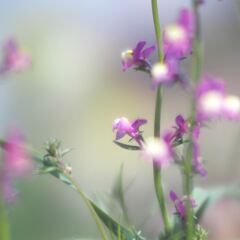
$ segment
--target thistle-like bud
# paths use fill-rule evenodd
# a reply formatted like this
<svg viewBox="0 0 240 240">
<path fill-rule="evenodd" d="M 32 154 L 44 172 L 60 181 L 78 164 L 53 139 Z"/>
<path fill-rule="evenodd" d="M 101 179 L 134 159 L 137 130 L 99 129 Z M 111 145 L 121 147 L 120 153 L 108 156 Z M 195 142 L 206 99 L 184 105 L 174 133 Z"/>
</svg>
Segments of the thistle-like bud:
<svg viewBox="0 0 240 240">
<path fill-rule="evenodd" d="M 207 231 L 198 224 L 197 226 L 196 224 L 196 229 L 194 230 L 196 230 L 194 239 L 192 240 L 206 240 L 208 239 L 208 235 Z"/>
</svg>

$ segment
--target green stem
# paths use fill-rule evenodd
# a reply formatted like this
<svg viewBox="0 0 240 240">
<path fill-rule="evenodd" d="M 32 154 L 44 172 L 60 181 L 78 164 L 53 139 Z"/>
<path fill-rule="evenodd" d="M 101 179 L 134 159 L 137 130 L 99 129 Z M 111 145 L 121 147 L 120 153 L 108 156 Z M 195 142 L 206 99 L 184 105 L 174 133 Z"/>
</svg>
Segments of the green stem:
<svg viewBox="0 0 240 240">
<path fill-rule="evenodd" d="M 199 6 L 196 0 L 192 0 L 192 8 L 194 13 L 195 19 L 196 28 L 195 31 L 195 35 L 193 43 L 193 47 L 192 64 L 192 78 L 193 82 L 197 82 L 201 76 L 202 64 L 203 55 L 203 51 L 201 41 L 201 26 L 199 10 Z"/>
<path fill-rule="evenodd" d="M 107 240 L 108 238 L 105 230 L 103 225 L 96 212 L 91 204 L 91 202 L 87 196 L 84 193 L 73 177 L 70 175 L 65 173 L 65 177 L 70 181 L 82 198 L 87 206 L 92 216 L 95 221 L 99 231 L 103 240 Z"/>
<path fill-rule="evenodd" d="M 171 227 L 170 223 L 164 195 L 163 188 L 161 169 L 156 165 L 153 162 L 153 170 L 154 182 L 155 190 L 159 205 L 164 225 L 165 235 L 169 236 L 171 232 Z M 159 61 L 163 63 L 164 57 L 164 55 L 162 47 L 162 40 L 161 31 L 158 12 L 158 7 L 157 0 L 152 0 L 152 11 L 156 37 L 158 50 Z M 161 85 L 157 89 L 155 108 L 154 130 L 154 136 L 156 137 L 160 137 L 160 129 L 161 113 L 162 97 L 162 93 L 163 89 Z"/>
<path fill-rule="evenodd" d="M 201 34 L 200 17 L 199 13 L 198 4 L 196 0 L 192 0 L 192 7 L 195 17 L 196 22 L 196 26 L 195 35 L 193 43 L 192 69 L 191 73 L 192 79 L 193 84 L 195 85 L 199 80 L 201 76 L 202 66 L 202 57 Z M 193 152 L 193 145 L 192 140 L 189 142 L 186 153 L 186 158 L 184 164 L 184 194 L 188 196 L 192 195 L 193 185 L 193 175 L 192 170 L 193 172 L 192 166 Z M 187 211 L 186 232 L 187 236 L 187 240 L 192 240 L 194 236 L 195 230 L 195 228 L 193 212 L 190 201 L 187 201 L 187 206 L 186 204 Z M 194 100 L 192 98 L 191 114 L 191 116 L 194 120 L 195 114 L 195 109 Z M 193 129 L 192 128 L 189 135 L 189 139 L 192 139 L 192 131 Z"/>
<path fill-rule="evenodd" d="M 152 11 L 154 24 L 156 37 L 158 50 L 159 61 L 162 62 L 164 59 L 163 46 L 162 42 L 161 29 L 159 19 L 158 9 L 158 5 L 157 0 L 152 0 Z"/>
<path fill-rule="evenodd" d="M 10 235 L 10 231 L 8 215 L 6 209 L 5 210 L 5 205 L 2 198 L 1 199 L 1 194 L 0 195 L 0 225 L 0 239 L 3 240 L 9 240 L 11 239 Z"/>
<path fill-rule="evenodd" d="M 186 196 L 190 196 L 192 192 L 193 185 L 192 166 L 192 143 L 191 141 L 188 145 L 187 149 L 186 158 L 184 162 L 184 193 Z M 190 201 L 187 201 L 186 204 L 187 215 L 186 228 L 186 232 L 187 240 L 192 240 L 194 235 L 194 228 L 195 230 L 194 221 L 192 207 Z"/>
</svg>

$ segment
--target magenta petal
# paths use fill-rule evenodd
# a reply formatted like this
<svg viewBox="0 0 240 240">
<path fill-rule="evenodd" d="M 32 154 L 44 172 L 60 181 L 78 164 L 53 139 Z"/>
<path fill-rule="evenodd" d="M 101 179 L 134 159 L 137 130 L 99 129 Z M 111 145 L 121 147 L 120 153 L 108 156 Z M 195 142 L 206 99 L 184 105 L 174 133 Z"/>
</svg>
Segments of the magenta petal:
<svg viewBox="0 0 240 240">
<path fill-rule="evenodd" d="M 185 8 L 180 11 L 179 20 L 178 18 L 178 23 L 182 25 L 186 30 L 191 37 L 193 36 L 195 31 L 196 25 L 196 20 L 194 14 L 191 10 Z"/>
<path fill-rule="evenodd" d="M 4 165 L 5 171 L 9 172 L 9 174 L 15 177 L 18 177 L 24 175 L 32 169 L 32 161 L 26 149 L 24 140 L 22 135 L 20 131 L 15 129 L 12 129 L 9 133 L 6 139 L 6 142 L 4 150 L 5 150 L 4 155 Z"/>
<path fill-rule="evenodd" d="M 186 208 L 184 202 L 181 200 L 180 200 L 176 202 L 176 208 L 181 217 L 184 218 L 186 215 Z"/>
<path fill-rule="evenodd" d="M 150 46 L 152 47 L 146 48 L 144 51 L 143 49 L 142 55 L 144 59 L 145 57 L 145 59 L 150 57 L 151 54 L 155 51 L 156 47 L 154 46 Z"/>
<path fill-rule="evenodd" d="M 124 137 L 126 133 L 127 132 L 123 132 L 117 131 L 116 136 L 116 140 L 118 140 Z"/>
<path fill-rule="evenodd" d="M 145 119 L 136 119 L 131 125 L 133 129 L 137 129 L 141 126 L 147 123 L 147 120 Z"/>
<path fill-rule="evenodd" d="M 146 43 L 145 41 L 141 41 L 137 43 L 137 45 L 133 51 L 134 53 L 133 52 L 133 57 L 134 61 L 138 61 L 139 60 L 141 56 L 141 52 L 144 47 Z"/>
<path fill-rule="evenodd" d="M 196 162 L 198 163 L 195 163 L 194 168 L 195 168 L 195 172 L 196 170 L 200 175 L 204 177 L 207 176 L 207 171 L 204 167 L 200 162 Z"/>
<path fill-rule="evenodd" d="M 173 191 L 170 191 L 170 195 L 169 193 L 170 198 L 174 203 L 178 198 L 177 194 Z"/>
</svg>

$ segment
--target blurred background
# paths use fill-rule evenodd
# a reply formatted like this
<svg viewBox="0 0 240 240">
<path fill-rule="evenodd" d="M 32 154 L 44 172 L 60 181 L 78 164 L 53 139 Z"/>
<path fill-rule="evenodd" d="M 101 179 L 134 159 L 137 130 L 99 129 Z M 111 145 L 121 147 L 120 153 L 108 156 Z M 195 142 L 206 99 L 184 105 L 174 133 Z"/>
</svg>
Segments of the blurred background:
<svg viewBox="0 0 240 240">
<path fill-rule="evenodd" d="M 147 118 L 150 122 L 144 129 L 146 136 L 152 136 L 155 94 L 151 87 L 150 79 L 142 73 L 130 71 L 123 73 L 120 63 L 120 53 L 127 48 L 133 48 L 138 40 L 145 40 L 152 45 L 155 40 L 150 1 L 144 0 L 119 1 L 101 0 L 90 1 L 84 0 L 43 0 L 39 1 L 19 0 L 0 0 L 0 40 L 1 46 L 8 37 L 15 37 L 18 41 L 33 57 L 33 69 L 20 74 L 11 74 L 0 79 L 0 113 L 1 119 L 0 130 L 1 136 L 5 134 L 7 127 L 16 126 L 23 130 L 29 142 L 40 150 L 47 139 L 55 137 L 63 141 L 63 147 L 75 148 L 67 157 L 66 161 L 72 165 L 74 175 L 88 194 L 109 193 L 121 164 L 124 163 L 124 182 L 127 187 L 126 198 L 130 216 L 138 230 L 146 220 L 143 232 L 146 237 L 156 237 L 159 231 L 159 217 L 156 205 L 152 179 L 152 165 L 142 160 L 136 152 L 123 151 L 112 143 L 114 136 L 111 130 L 112 121 L 117 117 L 125 116 L 131 119 L 137 117 Z M 35 176 L 19 184 L 20 198 L 10 209 L 13 240 L 37 240 L 98 239 L 98 232 L 84 204 L 76 193 L 51 176 Z M 201 9 L 203 29 L 203 40 L 205 49 L 204 70 L 226 80 L 229 92 L 240 95 L 240 46 L 240 25 L 239 10 L 234 0 L 208 0 Z M 219 121 L 204 129 L 201 138 L 202 155 L 205 160 L 209 174 L 207 178 L 197 178 L 196 183 L 204 187 L 233 183 L 239 180 L 240 128 L 239 123 Z M 204 219 L 214 235 L 216 228 L 221 229 L 221 234 L 211 239 L 240 239 L 240 204 L 232 200 L 227 203 L 218 203 L 222 212 L 211 208 Z M 179 86 L 165 90 L 162 119 L 162 129 L 171 127 L 177 113 L 187 114 L 189 109 L 188 96 Z M 179 8 L 190 6 L 190 0 L 162 0 L 159 4 L 161 22 L 163 26 L 176 20 Z M 181 192 L 180 170 L 173 166 L 164 171 L 164 178 L 166 193 L 171 189 Z M 215 220 L 223 219 L 219 223 Z"/>
</svg>

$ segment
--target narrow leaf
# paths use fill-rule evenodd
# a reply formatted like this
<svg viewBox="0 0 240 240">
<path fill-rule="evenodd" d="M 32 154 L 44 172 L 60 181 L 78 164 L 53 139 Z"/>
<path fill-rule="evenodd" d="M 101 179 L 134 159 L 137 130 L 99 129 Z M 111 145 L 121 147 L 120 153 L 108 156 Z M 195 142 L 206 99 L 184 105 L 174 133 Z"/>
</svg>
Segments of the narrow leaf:
<svg viewBox="0 0 240 240">
<path fill-rule="evenodd" d="M 130 150 L 137 151 L 142 149 L 139 147 L 140 146 L 126 144 L 116 141 L 113 141 L 114 143 L 120 147 L 125 149 Z"/>
<path fill-rule="evenodd" d="M 113 188 L 112 193 L 114 198 L 116 199 L 120 206 L 123 213 L 124 219 L 126 222 L 127 224 L 129 221 L 129 219 L 126 206 L 125 203 L 124 193 L 123 184 L 123 163 L 121 166 L 118 174 L 114 185 Z"/>
<path fill-rule="evenodd" d="M 91 201 L 91 204 L 99 217 L 109 230 L 113 232 L 118 238 L 119 234 L 121 236 L 121 240 L 134 240 L 132 239 L 139 240 L 143 240 L 145 239 L 135 233 L 131 230 L 121 225 L 113 219 L 103 211 L 96 205 Z"/>
</svg>

